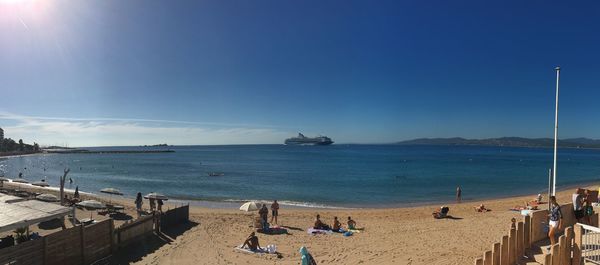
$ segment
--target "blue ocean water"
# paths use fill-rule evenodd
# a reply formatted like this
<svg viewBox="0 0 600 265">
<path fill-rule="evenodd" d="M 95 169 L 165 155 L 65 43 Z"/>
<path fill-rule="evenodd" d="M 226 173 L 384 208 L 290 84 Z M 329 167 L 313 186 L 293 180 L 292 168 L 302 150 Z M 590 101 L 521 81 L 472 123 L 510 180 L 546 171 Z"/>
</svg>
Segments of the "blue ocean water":
<svg viewBox="0 0 600 265">
<path fill-rule="evenodd" d="M 127 196 L 132 197 L 139 191 L 143 193 L 158 192 L 183 200 L 240 201 L 251 199 L 266 200 L 276 199 L 294 205 L 346 207 L 363 207 L 392 206 L 450 201 L 454 199 L 456 186 L 461 186 L 464 199 L 476 199 L 545 192 L 548 184 L 548 170 L 552 165 L 552 149 L 542 148 L 481 147 L 473 146 L 421 146 L 375 145 L 290 146 L 278 145 L 241 145 L 237 146 L 187 146 L 169 147 L 175 153 L 118 154 L 49 154 L 0 159 L 0 168 L 8 178 L 15 178 L 21 171 L 27 180 L 36 181 L 45 177 L 51 185 L 56 186 L 64 168 L 71 168 L 70 176 L 74 181 L 70 188 L 77 186 L 82 190 L 97 193 L 101 188 L 114 187 L 121 189 Z M 561 187 L 600 180 L 600 150 L 578 149 L 559 149 L 557 186 Z M 108 147 L 91 149 L 127 150 L 136 149 L 161 149 L 157 147 Z M 208 176 L 209 172 L 223 172 L 224 176 Z"/>
</svg>

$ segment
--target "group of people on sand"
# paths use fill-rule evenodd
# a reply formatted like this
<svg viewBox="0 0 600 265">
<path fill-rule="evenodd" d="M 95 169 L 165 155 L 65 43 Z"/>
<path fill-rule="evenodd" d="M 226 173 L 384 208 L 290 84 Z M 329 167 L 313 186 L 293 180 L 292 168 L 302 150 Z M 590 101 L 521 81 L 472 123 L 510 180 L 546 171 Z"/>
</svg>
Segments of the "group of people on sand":
<svg viewBox="0 0 600 265">
<path fill-rule="evenodd" d="M 258 213 L 259 213 L 261 224 L 263 231 L 268 231 L 270 223 L 279 224 L 278 223 L 279 204 L 275 199 L 271 205 L 271 222 L 269 223 L 268 221 L 268 217 L 269 211 L 266 205 L 267 204 L 262 204 L 261 208 L 260 208 Z"/>
<path fill-rule="evenodd" d="M 162 213 L 162 207 L 164 203 L 163 200 L 159 199 L 149 198 L 149 203 L 151 213 L 152 212 L 158 211 L 156 212 Z M 140 215 L 143 211 L 142 207 L 143 205 L 143 198 L 141 192 L 138 192 L 135 201 L 134 201 L 138 215 Z"/>
<path fill-rule="evenodd" d="M 333 224 L 330 226 L 321 221 L 319 213 L 318 215 L 317 213 L 313 228 L 315 229 L 324 230 L 331 230 L 335 232 L 345 232 L 345 231 L 342 225 L 337 216 L 334 216 Z M 356 222 L 349 216 L 348 215 L 347 224 L 347 230 L 352 230 L 356 229 Z"/>
<path fill-rule="evenodd" d="M 334 216 L 333 222 L 330 226 L 321 220 L 321 216 L 317 214 L 314 222 L 313 229 L 328 230 L 341 233 L 351 230 L 361 230 L 357 227 L 357 223 L 349 215 L 346 222 L 346 229 L 344 229 L 343 225 L 340 221 L 337 216 Z M 249 236 L 244 241 L 240 248 L 244 249 L 246 248 L 252 251 L 264 250 L 263 249 L 260 244 L 259 239 L 255 232 L 251 232 Z M 316 262 L 312 256 L 304 246 L 300 248 L 300 250 L 302 265 L 316 265 Z M 269 212 L 266 204 L 262 204 L 258 212 L 260 217 L 261 222 L 263 225 L 263 229 L 269 229 L 269 225 L 267 221 Z M 271 205 L 271 223 L 277 224 L 278 220 L 277 219 L 279 215 L 279 205 L 276 199 Z"/>
<path fill-rule="evenodd" d="M 572 194 L 573 212 L 578 223 L 585 223 L 591 226 L 592 222 L 592 216 L 595 214 L 591 203 L 595 203 L 598 195 L 592 196 L 591 191 L 579 188 Z M 560 206 L 557 202 L 555 196 L 550 196 L 549 199 L 549 228 L 548 235 L 551 245 L 557 244 L 556 234 L 564 228 L 563 220 L 563 214 Z"/>
<path fill-rule="evenodd" d="M 597 195 L 595 199 L 591 195 L 591 191 L 586 189 L 586 190 L 578 188 L 572 196 L 575 217 L 579 223 L 585 223 L 591 226 L 592 220 L 592 216 L 594 213 L 593 208 L 591 204 L 597 202 Z"/>
</svg>

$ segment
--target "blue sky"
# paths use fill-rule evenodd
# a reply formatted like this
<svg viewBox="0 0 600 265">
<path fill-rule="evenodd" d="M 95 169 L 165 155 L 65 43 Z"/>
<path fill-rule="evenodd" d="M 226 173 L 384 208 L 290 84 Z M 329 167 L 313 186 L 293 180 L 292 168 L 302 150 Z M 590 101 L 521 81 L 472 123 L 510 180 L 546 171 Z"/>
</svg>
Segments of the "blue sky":
<svg viewBox="0 0 600 265">
<path fill-rule="evenodd" d="M 555 65 L 562 66 L 561 87 L 560 137 L 600 137 L 600 125 L 598 121 L 600 90 L 600 3 L 593 1 L 570 3 L 555 1 L 325 1 L 69 1 L 0 0 L 0 126 L 5 128 L 7 136 L 47 144 L 67 144 L 71 146 L 152 144 L 156 143 L 189 144 L 281 143 L 284 138 L 299 132 L 328 135 L 339 143 L 382 143 L 421 137 L 461 137 L 477 138 L 507 136 L 551 137 L 553 132 Z"/>
</svg>

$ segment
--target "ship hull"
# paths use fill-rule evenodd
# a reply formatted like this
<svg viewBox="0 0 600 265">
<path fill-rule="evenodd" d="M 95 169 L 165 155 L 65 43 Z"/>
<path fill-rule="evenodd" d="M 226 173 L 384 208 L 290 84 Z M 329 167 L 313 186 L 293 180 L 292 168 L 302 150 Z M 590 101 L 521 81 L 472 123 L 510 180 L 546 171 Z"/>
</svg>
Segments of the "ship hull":
<svg viewBox="0 0 600 265">
<path fill-rule="evenodd" d="M 285 145 L 329 145 L 333 144 L 333 141 L 328 141 L 320 142 L 314 141 L 316 142 L 300 141 L 285 141 Z"/>
</svg>

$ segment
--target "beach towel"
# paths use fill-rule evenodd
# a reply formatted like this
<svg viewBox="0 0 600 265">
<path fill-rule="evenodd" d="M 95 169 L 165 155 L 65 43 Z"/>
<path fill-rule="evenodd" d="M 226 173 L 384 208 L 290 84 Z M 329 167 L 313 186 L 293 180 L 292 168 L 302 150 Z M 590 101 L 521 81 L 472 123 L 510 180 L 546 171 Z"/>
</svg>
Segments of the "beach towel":
<svg viewBox="0 0 600 265">
<path fill-rule="evenodd" d="M 258 232 L 260 233 L 273 235 L 282 234 L 287 234 L 287 229 L 279 227 L 273 227 L 266 230 L 259 229 Z"/>
<path fill-rule="evenodd" d="M 327 230 L 315 229 L 311 227 L 312 228 L 308 228 L 307 231 L 308 234 L 333 234 L 333 231 L 329 230 Z"/>
<path fill-rule="evenodd" d="M 354 233 L 361 233 L 363 229 L 348 229 L 347 231 Z"/>
<path fill-rule="evenodd" d="M 267 248 L 263 247 L 264 248 L 259 248 L 256 250 L 252 250 L 247 247 L 242 248 L 241 245 L 234 248 L 237 251 L 250 254 L 269 254 Z"/>
</svg>

